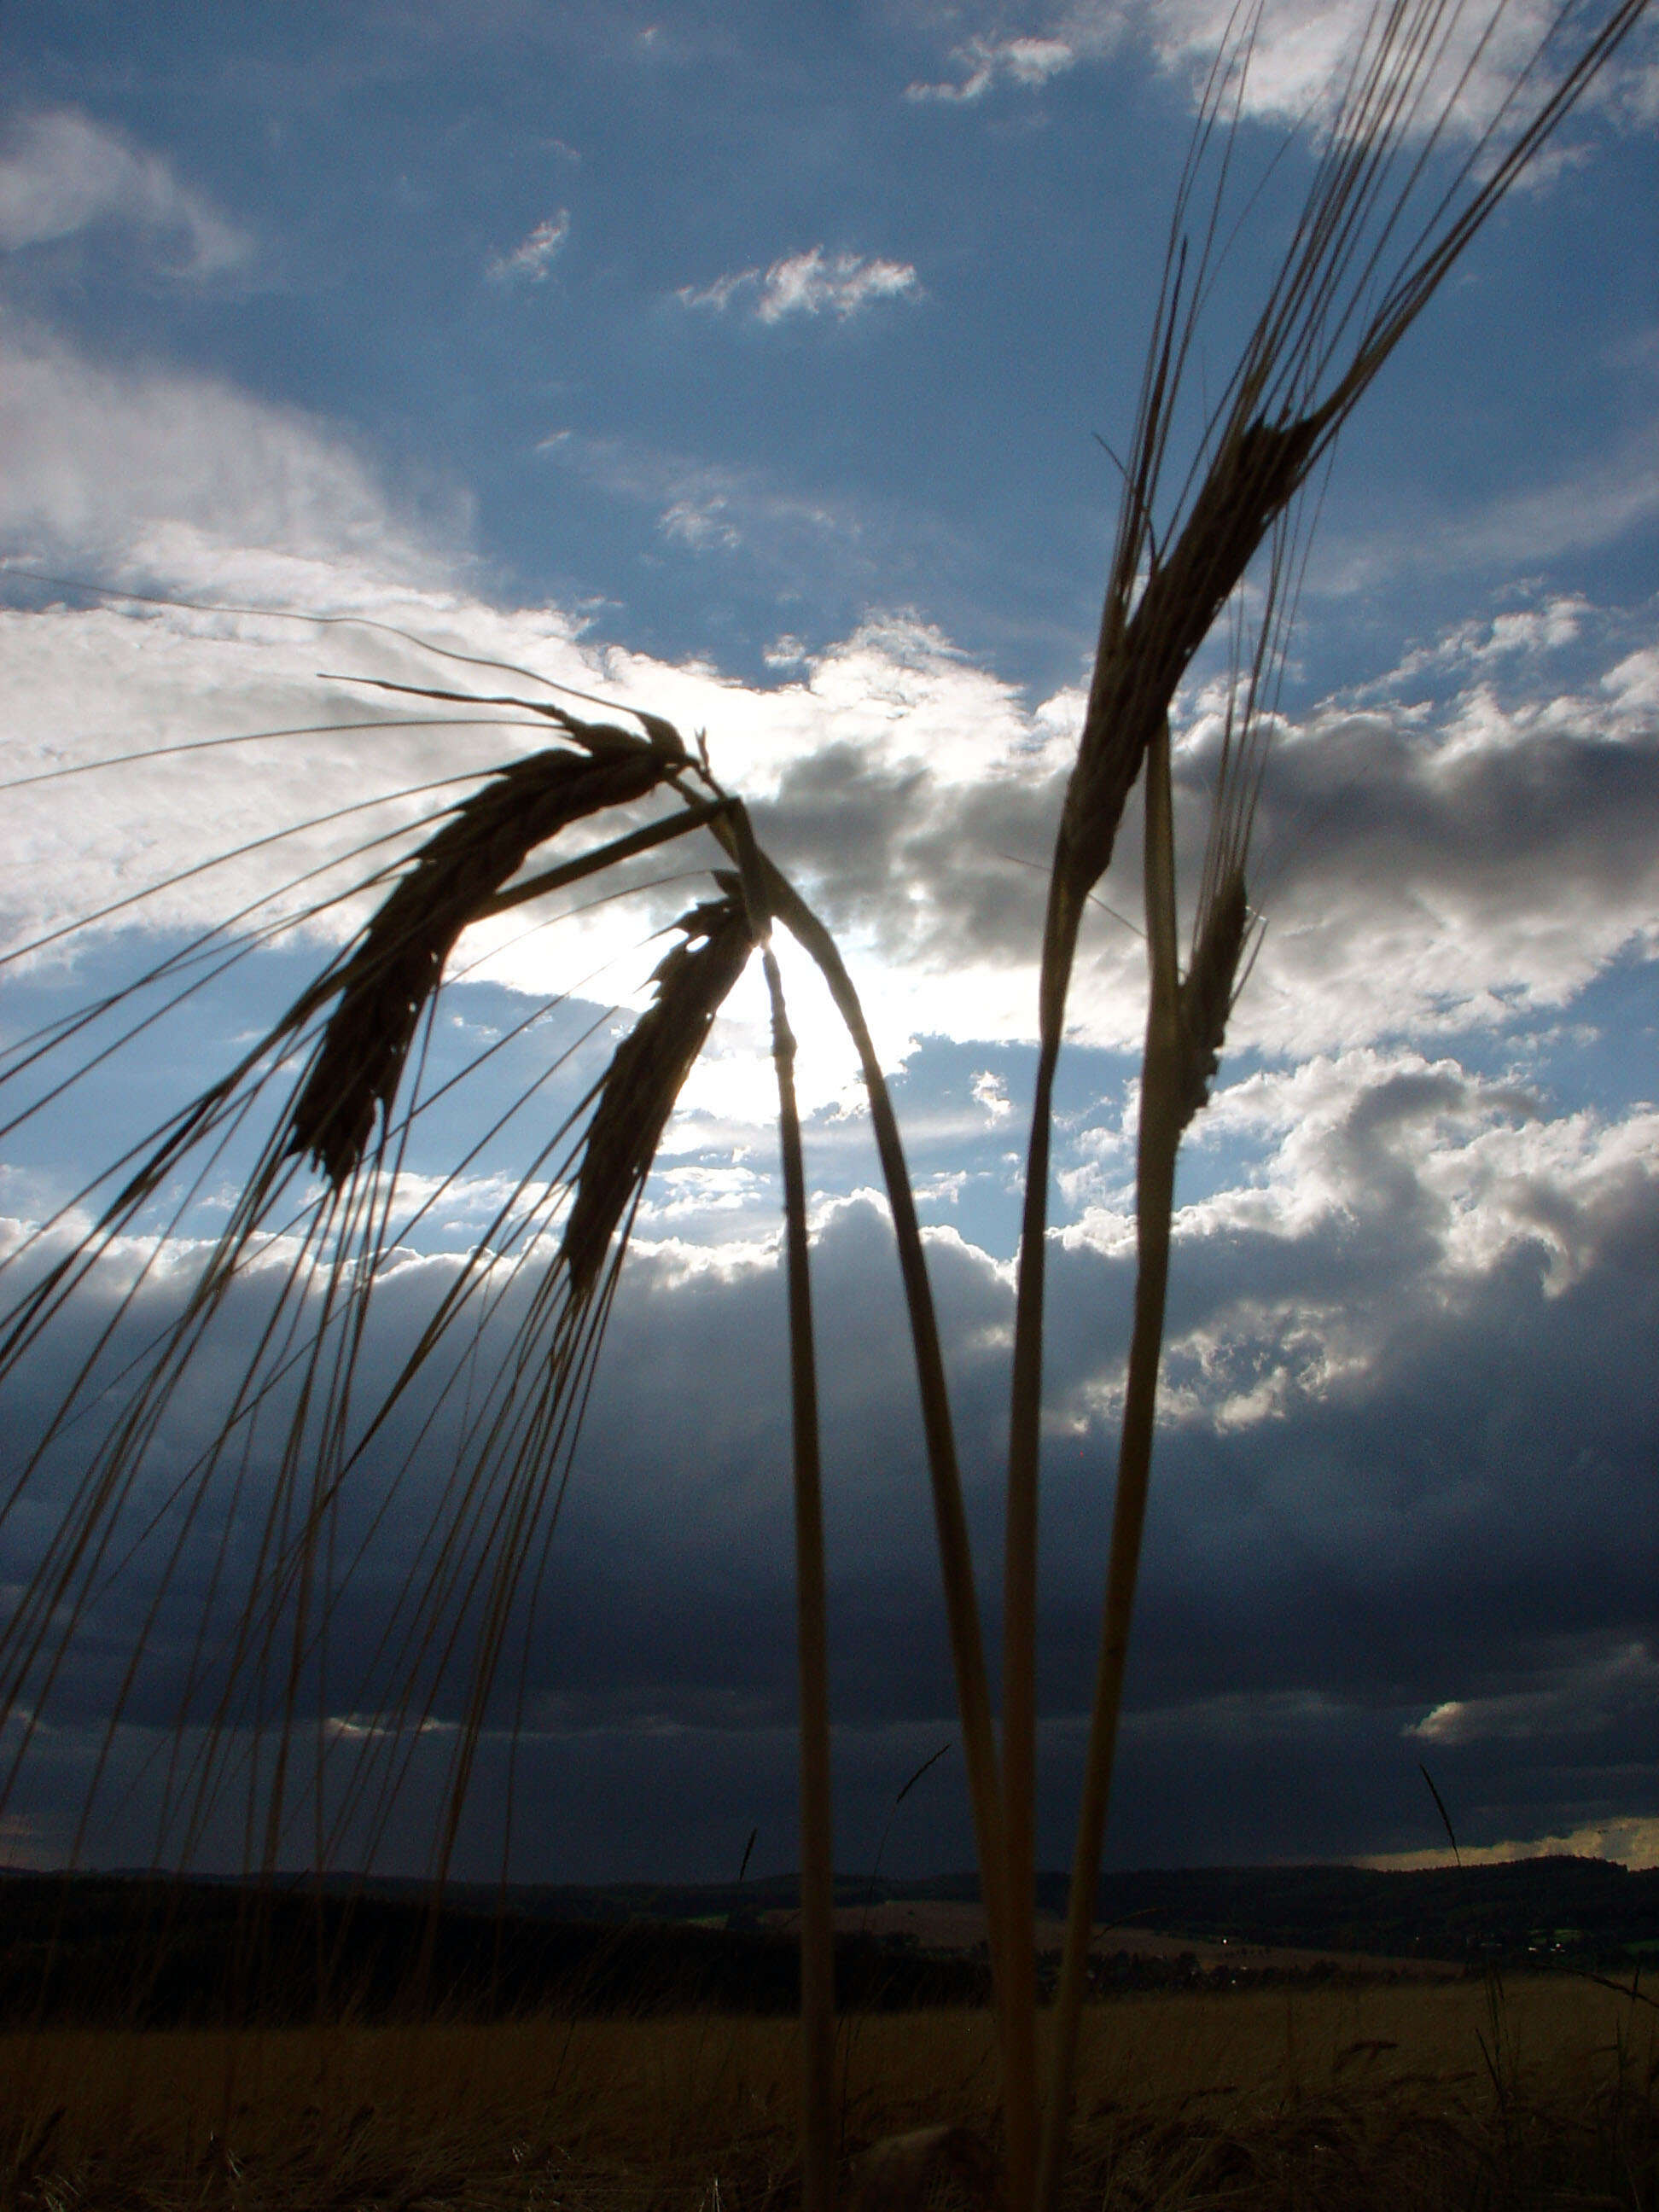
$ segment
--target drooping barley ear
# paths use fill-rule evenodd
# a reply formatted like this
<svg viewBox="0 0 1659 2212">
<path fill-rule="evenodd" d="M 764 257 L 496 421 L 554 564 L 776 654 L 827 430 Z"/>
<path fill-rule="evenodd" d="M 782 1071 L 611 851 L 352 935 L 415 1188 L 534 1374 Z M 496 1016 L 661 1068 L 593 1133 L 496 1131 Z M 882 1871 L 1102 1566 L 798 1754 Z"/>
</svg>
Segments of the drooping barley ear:
<svg viewBox="0 0 1659 2212">
<path fill-rule="evenodd" d="M 748 911 L 735 878 L 721 875 L 722 896 L 689 910 L 674 926 L 683 937 L 653 973 L 655 998 L 617 1048 L 599 1089 L 583 1149 L 559 1255 L 579 1299 L 585 1299 L 597 1283 L 614 1234 L 647 1176 L 667 1120 L 720 1007 L 754 946 Z"/>
<path fill-rule="evenodd" d="M 410 866 L 371 920 L 353 954 L 326 978 L 324 994 L 338 992 L 313 1066 L 292 1110 L 290 1151 L 312 1156 L 337 1190 L 349 1179 L 369 1146 L 378 1114 L 388 1115 L 422 1013 L 439 986 L 446 961 L 462 931 L 514 875 L 533 849 L 580 818 L 644 798 L 665 779 L 669 767 L 660 750 L 622 731 L 584 725 L 585 750 L 546 750 L 496 772 L 416 854 Z"/>
</svg>

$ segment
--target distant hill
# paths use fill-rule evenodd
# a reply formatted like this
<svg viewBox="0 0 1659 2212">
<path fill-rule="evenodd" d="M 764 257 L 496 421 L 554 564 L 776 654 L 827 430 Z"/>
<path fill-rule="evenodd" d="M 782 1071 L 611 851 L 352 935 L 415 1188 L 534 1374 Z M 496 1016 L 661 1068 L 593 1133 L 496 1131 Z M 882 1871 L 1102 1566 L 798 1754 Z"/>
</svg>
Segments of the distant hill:
<svg viewBox="0 0 1659 2212">
<path fill-rule="evenodd" d="M 227 1881 L 167 1881 L 135 1875 L 0 1875 L 0 2024 L 45 2019 L 150 2025 L 442 2014 L 468 2017 L 550 2008 L 568 2014 L 790 2010 L 798 2000 L 796 1946 L 764 1918 L 798 1905 L 794 1875 L 717 1885 L 450 1886 L 436 1905 L 420 1883 L 347 1877 L 285 1877 L 260 1889 Z M 1659 1875 L 1595 1860 L 1565 1857 L 1407 1874 L 1336 1866 L 1157 1870 L 1107 1875 L 1100 1885 L 1097 1917 L 1103 1926 L 1245 1947 L 1353 1956 L 1358 1972 L 1392 1960 L 1583 1967 L 1629 1974 L 1659 1953 Z M 976 1902 L 977 1881 L 967 1875 L 909 1881 L 845 1875 L 836 1887 L 851 1930 L 838 1941 L 839 2001 L 849 2010 L 983 2002 L 989 1993 L 986 1966 L 970 1949 L 931 1947 L 911 1935 L 860 1933 L 854 1916 L 864 1905 Z M 1121 1958 L 1102 1990 L 1180 1986 L 1217 1977 L 1215 1966 L 1164 1948 L 1157 1956 Z M 1064 1911 L 1065 1879 L 1048 1874 L 1038 1880 L 1039 1911 Z"/>
<path fill-rule="evenodd" d="M 479 2018 L 550 2010 L 566 2015 L 642 2015 L 673 2012 L 791 2013 L 799 2004 L 799 1946 L 780 1933 L 653 1918 L 502 1912 L 493 1892 L 488 1911 L 451 1901 L 437 1910 L 417 1896 L 319 1892 L 313 1884 L 256 1887 L 104 1875 L 24 1876 L 0 1875 L 0 2025 L 210 2026 L 230 2021 L 277 2026 L 325 2017 L 380 2021 L 418 2017 Z M 989 1995 L 987 1969 L 975 1959 L 887 1953 L 876 1942 L 839 1942 L 836 1978 L 844 2006 L 860 2011 L 981 2004 Z"/>
<path fill-rule="evenodd" d="M 1492 1950 L 1517 1958 L 1556 1950 L 1619 1958 L 1647 1944 L 1659 1953 L 1659 1869 L 1636 1872 L 1600 1859 L 1559 1856 L 1499 1864 L 1408 1871 L 1378 1870 L 1338 1864 L 1146 1870 L 1107 1875 L 1098 1887 L 1097 1919 L 1105 1925 L 1131 1925 L 1207 1941 L 1459 1960 Z M 799 1904 L 797 1878 L 786 1875 L 718 1885 L 514 1886 L 505 1893 L 508 1911 L 528 1918 L 611 1923 L 647 1918 L 673 1923 L 751 1917 Z M 911 1900 L 972 1901 L 979 1898 L 976 1875 L 960 1874 L 921 1879 L 838 1876 L 836 1901 L 844 1906 Z M 453 1910 L 495 1911 L 502 1893 L 452 1885 L 445 1900 Z M 1066 1876 L 1048 1872 L 1037 1876 L 1036 1906 L 1054 1916 L 1066 1911 Z M 375 1885 L 376 1893 L 418 1894 L 418 1885 Z"/>
<path fill-rule="evenodd" d="M 1636 1872 L 1603 1860 L 1562 1856 L 1458 1869 L 1385 1871 L 1338 1865 L 1152 1871 L 1109 1875 L 1100 1885 L 1099 1918 L 1112 1923 L 1132 1922 L 1201 1937 L 1412 1956 L 1463 1957 L 1493 1953 L 1514 1959 L 1565 1953 L 1613 1960 L 1647 1946 L 1659 1951 L 1659 1869 Z M 1058 1901 L 1066 1886 L 1056 1876 L 1050 1893 Z"/>
</svg>

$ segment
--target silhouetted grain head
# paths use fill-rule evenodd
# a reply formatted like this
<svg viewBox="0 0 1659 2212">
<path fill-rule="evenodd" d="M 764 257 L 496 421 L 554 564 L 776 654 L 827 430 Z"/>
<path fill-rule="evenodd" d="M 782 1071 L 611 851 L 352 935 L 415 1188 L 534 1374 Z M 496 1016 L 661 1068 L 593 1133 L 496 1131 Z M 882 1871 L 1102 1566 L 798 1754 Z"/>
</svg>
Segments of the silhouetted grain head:
<svg viewBox="0 0 1659 2212">
<path fill-rule="evenodd" d="M 1200 930 L 1189 971 L 1182 984 L 1180 1000 L 1184 1056 L 1179 1116 L 1182 1128 L 1207 1102 L 1210 1085 L 1217 1073 L 1226 1027 L 1235 997 L 1240 962 L 1249 932 L 1249 914 L 1243 868 L 1236 868 L 1221 883 Z"/>
<path fill-rule="evenodd" d="M 1467 68 L 1449 63 L 1462 11 L 1455 0 L 1402 0 L 1376 8 L 1364 28 L 1319 154 L 1307 199 L 1264 307 L 1212 410 L 1194 463 L 1167 522 L 1174 548 L 1162 553 L 1154 520 L 1178 394 L 1188 372 L 1200 308 L 1213 277 L 1225 161 L 1209 214 L 1193 204 L 1212 136 L 1223 145 L 1253 61 L 1261 10 L 1254 4 L 1236 10 L 1207 88 L 1172 225 L 1164 283 L 1144 376 L 1085 721 L 1059 836 L 1056 869 L 1073 915 L 1109 863 L 1120 819 L 1151 740 L 1191 659 L 1277 519 L 1466 246 L 1642 13 L 1641 0 L 1620 0 L 1584 34 L 1568 23 L 1573 10 L 1552 11 L 1529 63 L 1446 187 L 1431 186 L 1416 136 L 1444 150 L 1467 81 Z M 1188 268 L 1187 223 L 1198 215 L 1194 265 Z"/>
<path fill-rule="evenodd" d="M 512 707 L 555 723 L 580 745 L 595 754 L 640 745 L 640 738 L 614 724 L 588 722 L 554 703 L 524 697 L 517 694 L 483 695 L 446 688 L 412 685 L 379 678 L 349 677 L 335 679 L 364 685 L 368 688 L 447 703 Z M 691 757 L 677 727 L 665 718 L 641 709 L 626 708 L 646 732 L 645 741 L 671 769 L 691 765 Z M 573 690 L 569 696 L 587 699 L 594 695 Z"/>
<path fill-rule="evenodd" d="M 1315 417 L 1281 425 L 1257 422 L 1238 427 L 1224 437 L 1170 556 L 1154 564 L 1133 614 L 1112 627 L 1097 659 L 1079 754 L 1068 787 L 1060 830 L 1060 861 L 1073 895 L 1080 901 L 1109 866 L 1122 813 L 1152 738 L 1167 714 L 1177 684 L 1273 524 L 1302 482 L 1321 427 Z"/>
<path fill-rule="evenodd" d="M 339 994 L 312 1068 L 293 1110 L 289 1152 L 311 1155 L 338 1189 L 356 1170 L 373 1136 L 377 1109 L 388 1113 L 423 1010 L 438 988 L 446 962 L 459 936 L 482 906 L 513 877 L 536 848 L 575 821 L 645 797 L 663 781 L 672 765 L 662 749 L 619 729 L 584 724 L 580 750 L 546 750 L 497 771 L 416 853 L 410 866 L 368 925 L 355 951 L 327 982 Z"/>
<path fill-rule="evenodd" d="M 577 743 L 599 757 L 638 749 L 641 741 L 635 733 L 612 723 L 590 723 L 556 706 L 540 702 L 532 709 L 553 721 Z M 645 731 L 647 746 L 669 770 L 690 765 L 690 757 L 678 730 L 665 718 L 638 709 L 628 709 Z"/>
<path fill-rule="evenodd" d="M 721 874 L 722 896 L 690 909 L 675 926 L 683 937 L 653 972 L 654 1000 L 619 1047 L 604 1079 L 586 1136 L 560 1253 L 578 1300 L 586 1297 L 598 1280 L 611 1241 L 649 1172 L 664 1127 L 721 1005 L 745 964 L 753 943 L 744 902 L 735 878 Z"/>
</svg>

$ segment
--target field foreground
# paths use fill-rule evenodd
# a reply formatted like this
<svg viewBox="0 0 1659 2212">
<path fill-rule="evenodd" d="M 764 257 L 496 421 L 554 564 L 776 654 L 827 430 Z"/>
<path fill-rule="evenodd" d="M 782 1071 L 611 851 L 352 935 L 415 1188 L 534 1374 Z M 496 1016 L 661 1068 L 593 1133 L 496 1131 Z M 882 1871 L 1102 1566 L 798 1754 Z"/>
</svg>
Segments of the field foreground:
<svg viewBox="0 0 1659 2212">
<path fill-rule="evenodd" d="M 58 2030 L 0 2038 L 0 2203 L 21 2212 L 173 2212 L 187 2205 L 288 2212 L 483 2208 L 592 2212 L 787 2212 L 795 2201 L 793 2027 L 787 2021 L 709 2015 L 635 2021 L 541 2019 L 485 2026 L 132 2033 Z M 1094 2008 L 1087 2016 L 1070 2204 L 1098 2208 L 1400 2208 L 1659 2206 L 1659 2008 L 1559 1975 L 1506 1983 L 1334 1986 L 1133 1997 Z M 957 2011 L 854 2017 L 840 2031 L 848 2200 L 858 2191 L 862 2155 L 878 2138 L 935 2123 L 990 2129 L 995 2071 L 988 2015 Z M 929 2186 L 939 2212 L 991 2203 L 969 2145 Z"/>
</svg>

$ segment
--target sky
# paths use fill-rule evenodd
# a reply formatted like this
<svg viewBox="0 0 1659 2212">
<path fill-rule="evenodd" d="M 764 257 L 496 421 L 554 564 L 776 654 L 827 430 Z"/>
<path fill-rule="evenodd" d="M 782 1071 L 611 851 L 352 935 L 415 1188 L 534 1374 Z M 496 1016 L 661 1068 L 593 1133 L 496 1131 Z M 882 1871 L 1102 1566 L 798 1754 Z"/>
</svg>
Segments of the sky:
<svg viewBox="0 0 1659 2212">
<path fill-rule="evenodd" d="M 1210 56 L 1226 21 L 1218 0 L 575 7 L 557 0 L 170 6 L 14 1 L 0 88 L 0 652 L 8 701 L 0 1038 L 6 1045 L 112 994 L 260 900 L 289 916 L 363 844 L 395 854 L 476 774 L 546 743 L 547 726 L 507 707 L 444 712 L 351 678 L 545 696 L 548 678 L 702 732 L 767 848 L 834 927 L 871 1016 L 895 1094 L 946 1337 L 983 1602 L 994 1619 L 1012 1308 L 1045 872 L 1085 690 L 1172 205 Z M 1250 864 L 1265 927 L 1214 1093 L 1183 1152 L 1162 1407 L 1109 1862 L 1121 1867 L 1373 1857 L 1433 1851 L 1443 1838 L 1426 1765 L 1463 1844 L 1659 1862 L 1659 46 L 1650 23 L 1623 51 L 1413 329 L 1343 433 L 1326 477 L 1285 672 Z M 457 1867 L 520 1880 L 720 1879 L 794 1863 L 793 1557 L 775 1098 L 758 975 L 718 1022 L 659 1155 L 621 1280 L 515 1695 L 490 1708 Z M 957 1733 L 892 1237 L 852 1054 L 805 961 L 781 945 L 807 1122 L 830 1540 L 838 1863 L 957 1869 L 971 1851 L 958 1750 L 894 1808 L 907 1778 Z M 367 1401 L 638 1009 L 713 847 L 635 864 L 635 896 L 499 919 L 461 942 L 432 1030 L 404 1212 L 362 1351 Z M 1145 1018 L 1136 803 L 1090 917 L 1060 1066 L 1045 1419 L 1040 1863 L 1067 1862 L 1111 1498 L 1133 1277 L 1139 1041 Z M 3 1815 L 14 1863 L 51 1863 L 70 1850 L 100 1748 L 106 1791 L 81 1843 L 93 1863 L 145 1863 L 168 1729 L 234 1591 L 257 1571 L 269 1468 L 248 1468 L 181 1536 L 165 1602 L 155 1598 L 170 1485 L 224 1417 L 267 1297 L 255 1268 L 174 1395 L 48 1698 L 5 1724 L 23 1752 Z M 349 897 L 261 945 L 113 1051 L 14 1068 L 0 1137 L 9 1300 L 76 1229 L 113 1164 L 257 1040 L 368 912 Z M 137 1224 L 14 1370 L 7 1415 L 23 1480 L 0 1522 L 0 1580 L 22 1589 L 119 1387 L 31 1459 L 98 1332 L 134 1356 L 177 1316 L 252 1153 L 240 1135 L 161 1218 Z M 1192 390 L 1224 385 L 1305 187 L 1363 9 L 1269 0 L 1240 101 L 1224 253 L 1198 327 Z M 352 1661 L 371 1648 L 437 1504 L 453 1438 L 441 1422 L 409 1444 L 398 1510 L 375 1514 L 375 1461 L 344 1504 L 356 1577 L 335 1607 L 325 1732 L 357 1737 Z M 1224 637 L 1203 648 L 1176 699 L 1174 776 L 1188 890 L 1215 772 Z M 1544 17 L 1521 0 L 1474 56 L 1462 102 L 1424 177 L 1433 187 Z M 435 1769 L 418 1741 L 380 1862 L 418 1869 L 431 1832 Z M 110 1734 L 128 1657 L 154 1658 Z M 477 655 L 530 673 L 482 676 L 443 656 Z"/>
</svg>

